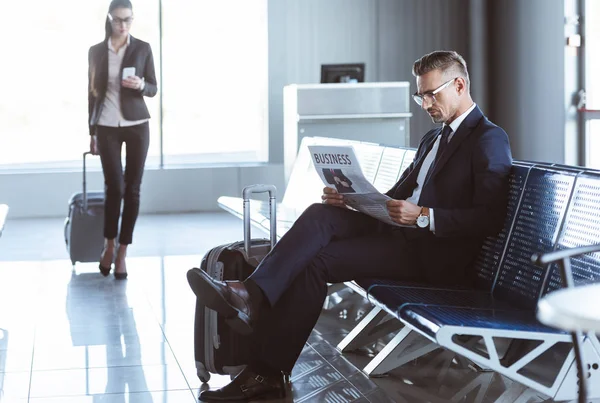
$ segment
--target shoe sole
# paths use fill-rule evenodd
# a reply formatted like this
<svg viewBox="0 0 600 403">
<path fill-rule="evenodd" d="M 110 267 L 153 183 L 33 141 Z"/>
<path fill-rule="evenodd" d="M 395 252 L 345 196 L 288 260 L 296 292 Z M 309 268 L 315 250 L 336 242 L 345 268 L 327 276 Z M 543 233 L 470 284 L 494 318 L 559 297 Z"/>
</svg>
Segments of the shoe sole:
<svg viewBox="0 0 600 403">
<path fill-rule="evenodd" d="M 249 398 L 245 396 L 234 399 L 228 396 L 226 397 L 204 396 L 202 396 L 203 391 L 198 397 L 201 401 L 209 402 L 212 401 L 221 401 L 225 402 L 240 401 L 246 401 L 244 402 L 253 401 L 259 401 L 277 399 L 286 399 L 287 395 L 286 391 L 272 391 L 267 393 L 252 397 Z"/>
<path fill-rule="evenodd" d="M 194 268 L 189 270 L 187 274 L 188 283 L 198 299 L 204 305 L 208 308 L 215 311 L 225 318 L 225 322 L 235 331 L 243 335 L 251 334 L 253 330 L 247 323 L 249 321 L 247 315 L 233 307 L 228 303 L 212 284 L 212 278 L 203 270 Z"/>
</svg>

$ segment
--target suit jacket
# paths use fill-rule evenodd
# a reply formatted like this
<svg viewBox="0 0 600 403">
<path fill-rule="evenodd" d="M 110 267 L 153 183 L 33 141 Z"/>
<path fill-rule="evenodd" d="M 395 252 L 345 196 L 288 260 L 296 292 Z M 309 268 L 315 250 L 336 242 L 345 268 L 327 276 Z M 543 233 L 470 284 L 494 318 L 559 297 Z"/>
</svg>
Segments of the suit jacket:
<svg viewBox="0 0 600 403">
<path fill-rule="evenodd" d="M 425 271 L 428 281 L 435 283 L 462 283 L 470 276 L 472 264 L 486 236 L 495 235 L 502 229 L 506 212 L 509 185 L 508 181 L 512 160 L 508 136 L 504 130 L 490 122 L 476 106 L 458 128 L 440 159 L 435 165 L 429 179 L 424 185 L 420 196 L 419 205 L 434 209 L 435 234 L 427 229 L 401 229 L 414 244 L 415 258 Z M 415 187 L 418 174 L 426 155 L 431 149 L 442 128 L 437 128 L 425 134 L 421 140 L 414 160 L 391 190 L 385 193 L 395 199 L 407 199 Z"/>
<path fill-rule="evenodd" d="M 143 97 L 147 96 L 152 97 L 157 94 L 157 83 L 153 58 L 151 47 L 148 43 L 130 36 L 130 43 L 126 49 L 121 68 L 121 74 L 123 67 L 135 67 L 137 76 L 144 78 L 145 84 L 143 91 L 121 87 L 120 98 L 121 112 L 126 120 L 138 120 L 151 118 Z M 108 73 L 108 49 L 107 40 L 93 46 L 89 49 L 88 62 L 88 102 L 90 135 L 95 134 L 95 127 L 99 120 L 107 89 Z"/>
</svg>

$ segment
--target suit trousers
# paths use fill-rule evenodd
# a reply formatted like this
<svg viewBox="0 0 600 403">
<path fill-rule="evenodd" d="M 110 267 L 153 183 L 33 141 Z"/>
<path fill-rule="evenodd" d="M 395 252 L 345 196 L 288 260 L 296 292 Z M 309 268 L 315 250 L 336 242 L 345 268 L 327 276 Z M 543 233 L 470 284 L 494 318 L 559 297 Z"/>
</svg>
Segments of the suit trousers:
<svg viewBox="0 0 600 403">
<path fill-rule="evenodd" d="M 420 282 L 422 278 L 418 263 L 404 234 L 403 228 L 397 229 L 359 212 L 323 204 L 313 204 L 305 211 L 265 258 L 249 278 L 260 287 L 271 305 L 260 315 L 253 334 L 253 347 L 251 365 L 279 371 L 291 371 L 317 321 L 327 294 L 327 283 L 337 283 L 365 278 L 384 278 Z"/>
<path fill-rule="evenodd" d="M 138 125 L 118 127 L 97 126 L 97 147 L 100 155 L 105 184 L 105 203 L 104 236 L 108 239 L 115 239 L 119 231 L 119 219 L 121 215 L 121 204 L 123 204 L 123 209 L 121 221 L 121 230 L 119 236 L 119 243 L 127 245 L 132 243 L 134 227 L 139 213 L 141 184 L 144 168 L 149 146 L 149 124 L 146 122 Z M 126 145 L 125 171 L 122 165 L 122 144 Z"/>
</svg>

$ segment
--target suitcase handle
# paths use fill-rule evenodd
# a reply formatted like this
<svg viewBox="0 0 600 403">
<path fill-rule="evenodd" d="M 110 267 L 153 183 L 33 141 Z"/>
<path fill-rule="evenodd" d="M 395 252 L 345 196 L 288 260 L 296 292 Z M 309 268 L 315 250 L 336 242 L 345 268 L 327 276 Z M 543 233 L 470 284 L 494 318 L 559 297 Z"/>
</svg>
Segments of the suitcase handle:
<svg viewBox="0 0 600 403">
<path fill-rule="evenodd" d="M 269 193 L 270 235 L 271 248 L 274 246 L 277 240 L 276 233 L 276 188 L 274 185 L 256 184 L 244 187 L 242 192 L 243 204 L 244 241 L 244 247 L 248 256 L 250 256 L 251 230 L 250 211 L 250 195 L 257 193 Z"/>
<path fill-rule="evenodd" d="M 86 157 L 89 153 L 89 155 L 93 154 L 89 151 L 87 151 L 83 153 L 83 182 L 82 180 L 83 188 L 83 207 L 84 211 L 87 211 L 87 204 L 88 202 L 87 197 L 87 193 L 86 172 Z"/>
</svg>

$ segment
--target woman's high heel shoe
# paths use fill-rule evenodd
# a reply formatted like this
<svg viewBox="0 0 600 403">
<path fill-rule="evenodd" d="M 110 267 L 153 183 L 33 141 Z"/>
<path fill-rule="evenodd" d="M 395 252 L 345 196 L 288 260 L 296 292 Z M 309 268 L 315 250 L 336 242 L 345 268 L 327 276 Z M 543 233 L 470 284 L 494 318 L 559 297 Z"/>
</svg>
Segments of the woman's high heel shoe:
<svg viewBox="0 0 600 403">
<path fill-rule="evenodd" d="M 123 280 L 127 279 L 127 273 L 125 261 L 123 260 L 122 264 L 124 265 L 122 267 L 126 270 L 123 272 L 117 272 L 117 263 L 115 263 L 115 270 L 113 273 L 116 280 Z M 117 257 L 117 261 L 121 262 L 119 259 L 119 257 Z"/>
<path fill-rule="evenodd" d="M 105 267 L 101 265 L 103 264 L 99 264 L 99 269 L 101 273 L 104 277 L 106 277 L 110 274 L 111 268 L 112 267 Z"/>
<path fill-rule="evenodd" d="M 119 245 L 115 262 L 115 267 L 114 276 L 116 280 L 125 280 L 127 277 L 126 263 L 125 259 L 126 257 L 127 245 Z M 121 268 L 125 270 L 123 272 L 117 271 L 117 268 Z M 117 264 L 118 263 L 122 264 L 122 266 Z"/>
<path fill-rule="evenodd" d="M 112 263 L 107 267 L 103 266 L 102 263 L 99 263 L 99 269 L 102 275 L 106 277 L 109 275 L 112 268 Z M 100 260 L 102 261 L 106 250 L 103 250 L 101 254 L 101 258 Z"/>
</svg>

